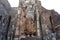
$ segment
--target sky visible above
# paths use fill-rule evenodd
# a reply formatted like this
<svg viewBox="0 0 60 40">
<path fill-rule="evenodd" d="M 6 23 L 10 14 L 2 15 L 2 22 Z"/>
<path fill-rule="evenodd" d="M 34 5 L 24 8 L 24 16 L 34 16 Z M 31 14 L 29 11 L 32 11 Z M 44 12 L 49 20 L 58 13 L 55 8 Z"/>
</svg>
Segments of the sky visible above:
<svg viewBox="0 0 60 40">
<path fill-rule="evenodd" d="M 60 0 L 40 0 L 43 7 L 45 7 L 45 8 L 50 10 L 53 9 L 59 13 L 60 15 Z M 18 7 L 19 3 L 19 0 L 8 0 L 12 8 L 13 7 Z"/>
</svg>

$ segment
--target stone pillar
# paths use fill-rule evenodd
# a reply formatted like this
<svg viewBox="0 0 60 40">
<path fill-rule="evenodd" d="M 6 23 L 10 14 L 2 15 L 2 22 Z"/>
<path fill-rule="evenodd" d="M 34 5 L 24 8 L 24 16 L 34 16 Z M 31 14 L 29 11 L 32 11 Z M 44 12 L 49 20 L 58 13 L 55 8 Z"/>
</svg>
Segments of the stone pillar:
<svg viewBox="0 0 60 40">
<path fill-rule="evenodd" d="M 41 6 L 41 2 L 38 0 L 39 1 L 35 0 L 35 4 L 36 8 L 35 11 L 36 9 L 37 21 L 37 36 L 42 39 L 42 37 L 41 32 L 42 34 L 41 29 L 41 23 L 40 25 L 41 21 L 40 18 L 41 20 L 40 15 L 41 17 L 40 13 L 41 14 L 40 10 Z"/>
<path fill-rule="evenodd" d="M 37 15 L 36 13 L 37 17 L 37 35 L 40 39 L 41 36 L 40 33 L 40 29 L 39 18 L 39 14 L 37 8 L 36 11 Z"/>
</svg>

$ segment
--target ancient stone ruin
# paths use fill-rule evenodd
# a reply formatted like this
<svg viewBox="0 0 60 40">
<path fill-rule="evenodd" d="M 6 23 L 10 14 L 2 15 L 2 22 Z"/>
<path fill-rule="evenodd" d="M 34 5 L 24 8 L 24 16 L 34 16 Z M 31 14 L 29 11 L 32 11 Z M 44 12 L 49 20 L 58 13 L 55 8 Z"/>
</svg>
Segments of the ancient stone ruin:
<svg viewBox="0 0 60 40">
<path fill-rule="evenodd" d="M 0 40 L 60 40 L 60 15 L 54 10 L 49 10 L 45 8 L 41 5 L 41 1 L 39 0 L 19 0 L 19 7 L 11 7 L 8 1 L 9 0 L 0 0 Z"/>
</svg>

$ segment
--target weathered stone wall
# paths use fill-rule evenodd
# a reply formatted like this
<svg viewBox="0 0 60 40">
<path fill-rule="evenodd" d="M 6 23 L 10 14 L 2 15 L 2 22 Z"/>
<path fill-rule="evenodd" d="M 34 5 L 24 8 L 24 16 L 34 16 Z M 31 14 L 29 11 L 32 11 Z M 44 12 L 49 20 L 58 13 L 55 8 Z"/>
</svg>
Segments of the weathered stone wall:
<svg viewBox="0 0 60 40">
<path fill-rule="evenodd" d="M 8 0 L 0 0 L 0 15 L 8 15 L 11 8 L 9 3 Z"/>
<path fill-rule="evenodd" d="M 53 28 L 55 33 L 56 31 L 56 33 L 57 37 L 56 35 L 57 40 L 60 40 L 60 15 L 55 15 L 52 17 L 53 23 Z"/>
<path fill-rule="evenodd" d="M 17 14 L 17 10 L 18 8 L 12 8 L 9 3 L 8 0 L 0 0 L 0 15 L 4 16 L 4 15 L 10 15 L 11 16 L 11 22 L 10 22 L 10 25 L 8 30 L 8 33 L 7 33 L 8 35 L 7 36 L 8 36 L 7 39 L 10 40 L 11 38 L 14 34 L 13 33 L 13 31 L 15 27 L 14 25 L 15 24 L 15 16 Z M 10 35 L 10 34 L 12 34 Z M 12 36 L 11 35 L 12 35 Z M 5 39 L 4 39 L 5 40 Z"/>
<path fill-rule="evenodd" d="M 39 30 L 37 31 L 39 35 L 41 33 L 43 36 L 43 40 L 48 34 L 49 38 L 51 37 L 49 35 L 51 35 L 52 31 L 54 30 L 54 27 L 55 25 L 60 24 L 54 18 L 55 15 L 58 15 L 58 13 L 53 10 L 47 10 L 47 9 L 45 9 L 44 7 L 41 6 L 41 2 L 39 1 L 34 0 L 35 2 L 32 1 L 32 2 L 31 1 L 20 0 L 20 4 L 19 4 L 19 10 L 20 11 L 19 14 L 18 14 L 20 18 L 19 19 L 23 19 L 19 21 L 21 22 L 22 24 L 26 24 L 24 23 L 26 21 L 28 24 L 27 25 L 29 25 L 28 27 L 32 29 L 33 27 L 30 26 L 31 24 L 28 23 L 31 23 L 30 18 L 34 21 L 34 17 L 36 20 L 35 20 L 36 25 L 35 26 L 36 26 L 36 30 Z M 53 19 L 55 20 L 55 23 L 53 24 L 53 27 L 51 23 L 51 20 L 50 17 L 53 17 Z M 26 12 L 26 14 L 24 12 L 21 11 L 23 10 L 23 8 L 25 8 L 26 7 L 25 12 Z M 22 30 L 24 30 L 25 29 L 25 27 L 24 28 L 22 26 L 19 26 L 19 27 L 22 27 Z M 42 17 L 40 18 L 41 20 L 39 20 L 39 17 Z M 26 15 L 26 18 L 25 18 L 25 16 L 22 15 Z M 22 14 L 23 12 L 24 14 Z M 36 15 L 33 15 L 36 14 Z M 40 37 L 41 37 L 41 34 Z M 48 39 L 51 40 L 51 39 Z M 27 2 L 25 3 L 25 2 Z M 27 19 L 25 20 L 25 19 Z M 22 21 L 23 20 L 23 22 Z M 30 30 L 28 29 L 28 30 Z M 43 29 L 41 30 L 41 29 Z M 25 32 L 23 31 L 23 32 Z M 22 1 L 22 2 L 21 2 Z M 24 2 L 24 3 L 23 2 Z M 28 21 L 28 22 L 27 21 Z M 30 22 L 29 22 L 30 21 Z M 57 23 L 56 22 L 57 22 Z M 20 24 L 21 25 L 21 24 Z M 24 26 L 24 25 L 23 25 Z M 20 29 L 21 29 L 21 28 Z M 40 29 L 39 28 L 40 28 Z M 52 30 L 53 29 L 53 30 Z M 21 31 L 21 30 L 20 30 Z M 39 33 L 40 32 L 40 33 Z M 42 32 L 42 33 L 41 33 Z"/>
</svg>

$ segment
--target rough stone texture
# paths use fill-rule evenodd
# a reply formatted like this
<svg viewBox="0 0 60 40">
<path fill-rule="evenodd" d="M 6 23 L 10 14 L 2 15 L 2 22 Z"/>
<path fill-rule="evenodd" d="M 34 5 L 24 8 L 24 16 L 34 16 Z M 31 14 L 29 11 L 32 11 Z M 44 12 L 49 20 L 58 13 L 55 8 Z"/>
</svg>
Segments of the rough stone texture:
<svg viewBox="0 0 60 40">
<path fill-rule="evenodd" d="M 18 7 L 11 7 L 10 14 L 8 15 L 11 15 L 11 21 L 14 22 L 15 20 L 16 15 L 18 12 Z"/>
<path fill-rule="evenodd" d="M 60 32 L 59 31 L 60 29 L 59 28 L 60 28 L 59 24 L 60 25 L 60 15 L 56 11 L 53 10 L 48 10 L 41 6 L 41 2 L 40 1 L 33 0 L 37 2 L 36 3 L 32 1 L 30 4 L 28 1 L 26 1 L 27 2 L 27 4 L 23 4 L 23 6 L 21 6 L 21 4 L 19 4 L 19 9 L 17 7 L 14 7 L 12 8 L 10 6 L 7 0 L 2 0 L 0 1 L 0 15 L 3 15 L 4 14 L 4 15 L 8 15 L 8 14 L 11 15 L 12 18 L 11 23 L 12 25 L 14 25 L 16 21 L 18 21 L 18 23 L 15 25 L 17 30 L 18 29 L 16 32 L 17 35 L 19 33 L 18 31 L 20 26 L 19 25 L 21 25 L 21 24 L 19 24 L 21 22 L 22 23 L 23 20 L 23 23 L 25 24 L 24 21 L 25 21 L 25 19 L 26 19 L 26 23 L 29 24 L 27 25 L 28 27 L 26 27 L 28 31 L 26 32 L 27 35 L 27 33 L 29 34 L 35 31 L 32 31 L 33 29 L 36 26 L 38 25 L 38 27 L 40 27 L 40 30 L 42 29 L 42 31 L 39 32 L 42 34 L 41 36 L 43 35 L 43 37 L 45 37 L 46 35 L 50 35 L 48 33 L 51 33 L 51 29 L 52 31 L 54 30 L 54 32 L 56 32 L 57 33 L 57 40 L 60 40 L 59 38 L 60 38 Z M 27 16 L 26 16 L 27 18 L 23 18 L 23 19 L 22 18 L 20 19 L 20 17 L 22 17 L 22 15 L 21 15 L 21 9 L 22 9 L 22 7 L 24 7 L 27 6 L 27 9 L 25 10 L 27 14 L 26 14 Z M 33 19 L 33 22 L 35 21 L 36 24 L 35 25 L 34 27 L 32 27 L 32 24 L 34 24 L 34 23 L 32 23 L 32 19 Z M 52 17 L 52 20 L 53 20 L 53 28 L 51 23 L 50 17 Z M 25 29 L 25 27 L 23 28 L 22 26 L 21 30 L 24 30 Z M 41 20 L 38 18 L 38 16 L 41 17 Z M 18 10 L 20 11 L 19 13 L 19 15 L 17 15 L 18 14 Z M 17 37 L 19 37 L 20 34 Z M 34 30 L 36 30 L 37 28 L 35 29 Z M 22 0 L 22 1 L 24 1 L 24 0 Z M 34 13 L 36 14 L 34 15 Z M 17 16 L 19 17 L 17 18 Z M 15 18 L 17 18 L 17 20 Z M 36 18 L 34 19 L 34 18 Z M 41 21 L 39 22 L 39 21 Z M 40 23 L 42 23 L 40 24 Z M 52 29 L 54 29 L 52 30 Z M 21 0 L 20 0 L 21 1 Z M 21 3 L 21 2 L 20 2 Z M 22 3 L 23 3 L 23 2 Z M 25 3 L 25 2 L 24 2 Z M 24 14 L 23 14 L 24 15 Z M 38 19 L 37 19 L 38 18 Z M 22 20 L 21 19 L 22 19 Z M 16 21 L 15 21 L 16 20 Z M 32 24 L 31 24 L 32 23 Z M 17 25 L 17 26 L 16 26 Z M 24 26 L 24 25 L 23 25 Z M 39 29 L 39 28 L 38 28 Z M 10 29 L 11 30 L 11 29 Z M 20 31 L 21 32 L 21 31 Z M 42 32 L 42 33 L 41 32 Z M 58 38 L 59 37 L 59 38 Z M 44 38 L 43 39 L 44 39 Z"/>
<path fill-rule="evenodd" d="M 0 0 L 0 15 L 8 15 L 11 8 L 9 3 L 8 0 Z"/>
<path fill-rule="evenodd" d="M 53 10 L 48 10 L 42 7 L 42 8 L 41 7 L 39 12 L 40 12 L 40 16 L 41 16 L 42 32 L 43 32 L 43 38 L 44 36 L 49 35 L 48 33 L 50 33 L 53 32 L 56 25 L 59 24 L 59 21 L 56 21 L 56 20 L 59 20 L 59 17 L 57 18 L 58 15 L 59 15 L 56 11 Z M 51 20 L 50 17 L 52 17 L 53 20 L 53 23 L 51 24 Z M 55 32 L 58 33 L 55 31 Z M 51 40 L 51 39 L 48 39 Z M 51 30 L 53 30 L 51 31 Z M 52 25 L 53 24 L 53 25 Z M 43 39 L 44 39 L 44 38 Z"/>
<path fill-rule="evenodd" d="M 20 22 L 21 20 L 20 25 L 20 30 L 21 28 L 20 32 L 21 34 L 19 35 L 26 35 L 24 34 L 30 35 L 31 33 L 31 35 L 37 32 L 36 31 L 35 28 L 36 30 L 36 26 L 33 25 L 35 25 L 34 20 L 34 15 L 35 7 L 35 3 L 34 5 L 35 0 L 31 1 L 33 0 L 29 1 L 31 0 L 20 0 L 20 1 L 19 5 L 20 3 L 19 7 L 21 12 L 19 13 L 21 14 L 20 19 L 21 19 Z M 24 3 L 23 4 L 23 2 L 24 2 Z M 21 4 L 22 4 L 22 5 L 21 6 Z M 28 29 L 28 27 L 29 27 L 29 28 Z"/>
<path fill-rule="evenodd" d="M 12 31 L 13 30 L 14 30 L 15 17 L 15 16 L 17 12 L 17 9 L 19 9 L 15 7 L 13 8 L 12 9 L 8 1 L 9 0 L 0 0 L 0 15 L 4 16 L 5 15 L 10 15 L 11 17 L 11 22 L 9 23 L 11 23 L 9 27 L 8 34 L 7 36 L 9 37 L 7 39 L 11 40 L 9 38 Z M 12 35 L 13 35 L 13 34 L 12 33 Z"/>
<path fill-rule="evenodd" d="M 11 15 L 11 20 L 9 29 L 8 34 L 8 40 L 14 39 L 12 38 L 14 34 L 14 31 L 13 31 L 15 28 L 15 22 L 16 18 L 15 20 L 16 16 L 17 12 L 18 13 L 17 9 L 19 8 L 16 7 L 11 7 L 11 9 L 9 15 Z M 12 32 L 12 34 L 10 33 Z M 10 35 L 11 34 L 11 37 Z"/>
<path fill-rule="evenodd" d="M 37 17 L 36 17 L 37 18 L 36 21 L 41 21 L 41 24 L 42 26 L 39 26 L 39 22 L 35 22 L 38 23 L 38 24 L 35 25 L 37 27 L 42 27 L 42 31 L 43 31 L 43 37 L 45 37 L 46 36 L 46 33 L 48 35 L 48 33 L 52 32 L 50 30 L 52 29 L 52 26 L 51 26 L 52 25 L 50 19 L 51 16 L 53 16 L 53 15 L 58 15 L 58 13 L 53 10 L 47 10 L 47 9 L 45 9 L 44 7 L 41 6 L 41 2 L 37 0 L 37 1 L 36 0 L 33 0 L 33 1 L 32 0 L 30 1 L 29 0 L 20 0 L 20 3 L 19 3 L 20 14 L 25 13 L 19 17 L 22 17 L 23 20 L 25 20 L 27 18 L 27 19 L 30 19 L 30 18 L 34 20 L 34 17 L 35 15 L 34 14 L 36 14 Z M 23 10 L 23 7 L 25 8 L 26 7 L 25 11 L 26 11 L 26 13 L 23 12 L 21 12 Z M 38 13 L 41 16 L 41 20 L 38 19 Z M 23 27 L 24 25 L 22 27 L 22 30 L 25 29 L 26 27 Z M 32 27 L 30 25 L 32 25 L 30 24 L 28 29 L 31 27 L 32 30 Z M 23 15 L 26 15 L 26 18 L 24 18 L 25 16 L 23 16 Z M 23 24 L 26 24 L 24 23 L 25 21 L 24 21 Z M 26 22 L 29 20 L 26 20 Z M 32 1 L 32 2 L 31 1 Z M 34 1 L 34 2 L 33 2 Z M 24 2 L 24 3 L 23 2 Z M 37 19 L 38 19 L 38 20 Z M 31 22 L 31 21 L 30 22 Z M 28 24 L 27 24 L 28 25 Z M 38 25 L 38 26 L 37 25 Z M 21 30 L 20 31 L 21 31 Z M 49 31 L 49 32 L 48 32 Z"/>
<path fill-rule="evenodd" d="M 60 24 L 60 22 L 59 22 L 59 16 L 58 16 L 59 14 L 56 11 L 53 10 L 47 10 L 47 9 L 45 9 L 44 7 L 41 6 L 41 2 L 40 1 L 38 2 L 37 0 L 36 3 L 35 2 L 32 2 L 32 3 L 27 2 L 26 0 L 27 4 L 26 5 L 24 0 L 20 0 L 20 4 L 19 4 L 19 11 L 20 11 L 19 17 L 22 17 L 21 12 L 22 11 L 22 7 L 26 7 L 27 6 L 27 9 L 25 10 L 27 14 L 27 16 L 26 16 L 27 18 L 23 18 L 23 19 L 21 18 L 24 21 L 25 19 L 28 20 L 26 22 L 28 21 L 29 28 L 28 29 L 30 31 L 29 28 L 31 29 L 33 29 L 33 27 L 30 27 L 31 26 L 31 24 L 29 24 L 29 21 L 30 21 L 30 23 L 31 23 L 30 18 L 34 19 L 34 17 L 35 16 L 34 13 L 36 13 L 36 15 L 39 14 L 41 18 L 41 20 L 39 20 L 41 22 L 41 26 L 38 27 L 42 27 L 43 37 L 45 37 L 46 36 L 46 33 L 48 35 L 48 33 L 51 33 L 51 30 L 53 31 L 52 29 L 56 30 L 54 29 L 55 27 L 56 26 Z M 53 24 L 53 28 L 52 28 L 51 20 L 50 20 L 50 17 L 52 17 L 54 24 Z M 15 15 L 16 12 L 17 12 L 16 9 L 14 9 L 14 12 L 12 11 L 13 12 L 13 15 L 12 16 Z M 25 27 L 24 28 L 23 27 L 21 28 L 23 30 L 25 29 Z M 23 6 L 20 5 L 24 2 Z M 37 23 L 35 26 L 38 25 Z M 22 3 L 21 1 L 23 1 Z M 22 23 L 22 21 L 20 21 Z M 20 19 L 20 18 L 17 18 Z M 19 20 L 18 23 L 19 23 Z M 38 21 L 38 20 L 36 19 Z M 25 23 L 23 22 L 25 24 Z M 19 27 L 21 27 L 19 26 Z M 55 32 L 57 32 L 55 31 Z M 35 1 L 35 0 L 34 0 Z M 35 3 L 35 4 L 34 3 Z M 35 9 L 36 8 L 36 9 Z M 17 13 L 18 14 L 18 13 Z M 24 15 L 24 14 L 23 14 Z M 23 16 L 24 17 L 24 16 Z M 37 18 L 37 17 L 36 17 Z M 58 21 L 57 20 L 58 20 Z M 20 24 L 21 25 L 21 24 Z M 24 25 L 23 25 L 24 26 Z M 41 29 L 40 29 L 41 30 Z M 28 32 L 27 33 L 28 33 Z"/>
<path fill-rule="evenodd" d="M 11 7 L 8 1 L 9 0 L 0 0 L 0 16 L 4 16 L 3 17 L 7 16 L 8 19 L 8 17 L 10 15 Z M 11 33 L 10 32 L 9 29 L 10 31 L 10 27 L 12 26 L 7 26 L 9 27 L 8 31 L 9 31 L 7 34 Z M 6 19 L 3 20 L 7 22 L 7 20 L 7 19 Z M 4 39 L 2 40 L 8 40 L 6 39 L 2 38 Z M 3 21 L 2 19 L 1 23 Z M 4 29 L 6 27 L 5 25 Z M 10 34 L 9 36 L 7 35 L 9 38 Z M 5 23 L 7 24 L 9 23 Z M 11 12 L 11 14 L 12 14 L 12 13 Z M 0 31 L 0 33 L 1 33 L 1 32 Z"/>
<path fill-rule="evenodd" d="M 53 23 L 53 28 L 56 33 L 57 37 L 57 40 L 60 40 L 60 15 L 55 15 L 52 17 Z"/>
</svg>

